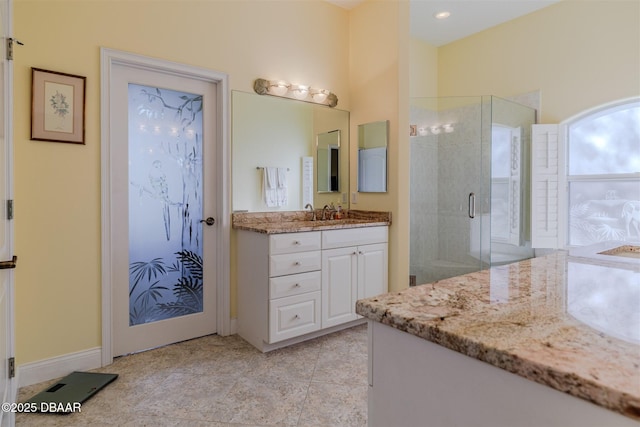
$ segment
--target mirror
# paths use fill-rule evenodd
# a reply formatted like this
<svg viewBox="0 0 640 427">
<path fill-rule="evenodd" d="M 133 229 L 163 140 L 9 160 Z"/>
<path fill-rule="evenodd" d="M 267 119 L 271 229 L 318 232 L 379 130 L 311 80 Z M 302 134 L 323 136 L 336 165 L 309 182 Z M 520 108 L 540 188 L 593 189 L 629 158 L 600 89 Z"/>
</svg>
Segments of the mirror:
<svg viewBox="0 0 640 427">
<path fill-rule="evenodd" d="M 523 240 L 521 222 L 521 193 L 515 189 L 521 189 L 521 178 L 522 128 L 509 126 L 493 123 L 491 139 L 491 207 L 491 242 L 507 243 L 516 246 L 520 246 L 524 244 Z"/>
<path fill-rule="evenodd" d="M 339 160 L 340 138 L 340 130 L 335 130 L 318 134 L 317 139 L 317 192 L 339 192 Z"/>
<path fill-rule="evenodd" d="M 318 208 L 330 203 L 339 204 L 348 209 L 349 173 L 349 112 L 311 103 L 232 90 L 232 210 L 237 211 L 259 212 L 303 210 L 307 202 Z M 267 206 L 265 198 L 264 176 L 265 168 L 280 168 L 284 170 L 285 188 L 277 188 L 286 194 L 286 202 L 276 206 Z M 318 163 L 319 155 L 326 155 L 326 161 L 320 161 L 325 179 L 320 184 L 318 177 L 321 172 Z M 326 140 L 327 150 L 325 154 L 318 151 L 318 142 Z"/>
<path fill-rule="evenodd" d="M 389 121 L 379 121 L 370 123 L 364 124 L 358 126 L 358 192 L 387 192 L 387 150 Z"/>
</svg>

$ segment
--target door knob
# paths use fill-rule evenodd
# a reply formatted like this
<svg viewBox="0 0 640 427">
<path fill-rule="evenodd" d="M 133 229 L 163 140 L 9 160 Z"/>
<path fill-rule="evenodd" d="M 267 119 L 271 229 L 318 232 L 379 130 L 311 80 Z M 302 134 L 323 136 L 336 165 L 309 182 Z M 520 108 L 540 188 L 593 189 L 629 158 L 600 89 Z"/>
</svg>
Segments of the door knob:
<svg viewBox="0 0 640 427">
<path fill-rule="evenodd" d="M 206 223 L 206 225 L 211 226 L 215 224 L 215 219 L 213 217 L 209 217 L 204 220 L 199 221 L 202 223 Z"/>
</svg>

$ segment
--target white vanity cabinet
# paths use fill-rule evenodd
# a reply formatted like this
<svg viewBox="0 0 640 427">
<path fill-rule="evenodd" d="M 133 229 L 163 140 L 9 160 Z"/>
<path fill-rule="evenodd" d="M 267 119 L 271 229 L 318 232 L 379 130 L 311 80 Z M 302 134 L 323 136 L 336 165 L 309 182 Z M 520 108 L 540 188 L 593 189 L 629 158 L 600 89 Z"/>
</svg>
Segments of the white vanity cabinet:
<svg viewBox="0 0 640 427">
<path fill-rule="evenodd" d="M 271 344 L 319 330 L 321 326 L 320 310 L 321 298 L 321 232 L 309 232 L 278 234 L 270 235 L 240 230 L 237 235 L 238 255 L 238 334 L 262 351 Z"/>
<path fill-rule="evenodd" d="M 355 300 L 387 292 L 387 226 L 368 227 L 274 234 L 268 234 L 244 230 L 237 230 L 237 298 L 238 306 L 237 329 L 239 335 L 262 351 L 267 351 L 347 327 L 361 317 L 355 314 Z"/>
<path fill-rule="evenodd" d="M 366 298 L 387 292 L 388 270 L 388 227 L 369 227 L 324 231 L 322 235 L 322 326 L 324 328 L 342 324 L 360 318 L 355 311 L 355 304 L 358 299 Z"/>
</svg>

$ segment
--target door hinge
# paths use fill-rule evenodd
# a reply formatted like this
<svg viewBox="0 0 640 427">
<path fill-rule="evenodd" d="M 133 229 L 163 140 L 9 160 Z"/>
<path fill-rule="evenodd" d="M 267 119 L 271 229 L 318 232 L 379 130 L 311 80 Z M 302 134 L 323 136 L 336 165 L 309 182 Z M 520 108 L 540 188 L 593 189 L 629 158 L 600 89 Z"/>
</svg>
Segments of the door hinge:
<svg viewBox="0 0 640 427">
<path fill-rule="evenodd" d="M 18 45 L 24 45 L 23 43 L 16 39 L 12 38 L 7 38 L 6 41 L 6 59 L 9 60 L 13 60 L 14 58 L 14 54 L 13 52 L 14 48 L 14 43 Z"/>
<path fill-rule="evenodd" d="M 15 376 L 15 359 L 14 357 L 10 357 L 8 360 L 8 372 L 9 378 L 14 378 Z"/>
<path fill-rule="evenodd" d="M 10 199 L 8 200 L 7 201 L 7 218 L 8 220 L 12 220 L 14 217 L 14 201 Z"/>
</svg>

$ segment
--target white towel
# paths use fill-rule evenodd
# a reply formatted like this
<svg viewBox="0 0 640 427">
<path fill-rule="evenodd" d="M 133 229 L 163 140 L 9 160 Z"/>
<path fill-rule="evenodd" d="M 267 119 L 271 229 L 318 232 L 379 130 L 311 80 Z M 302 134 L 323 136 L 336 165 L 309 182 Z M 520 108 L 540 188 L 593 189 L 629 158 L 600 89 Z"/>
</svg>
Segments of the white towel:
<svg viewBox="0 0 640 427">
<path fill-rule="evenodd" d="M 277 190 L 278 192 L 277 175 L 277 169 L 272 167 L 263 167 L 263 185 L 264 199 L 267 207 L 274 207 L 279 206 L 278 201 L 278 197 Z"/>
<path fill-rule="evenodd" d="M 288 194 L 287 177 L 287 168 L 277 168 L 277 191 L 276 189 L 277 205 L 280 206 L 286 206 L 288 203 L 288 197 L 287 192 Z"/>
</svg>

